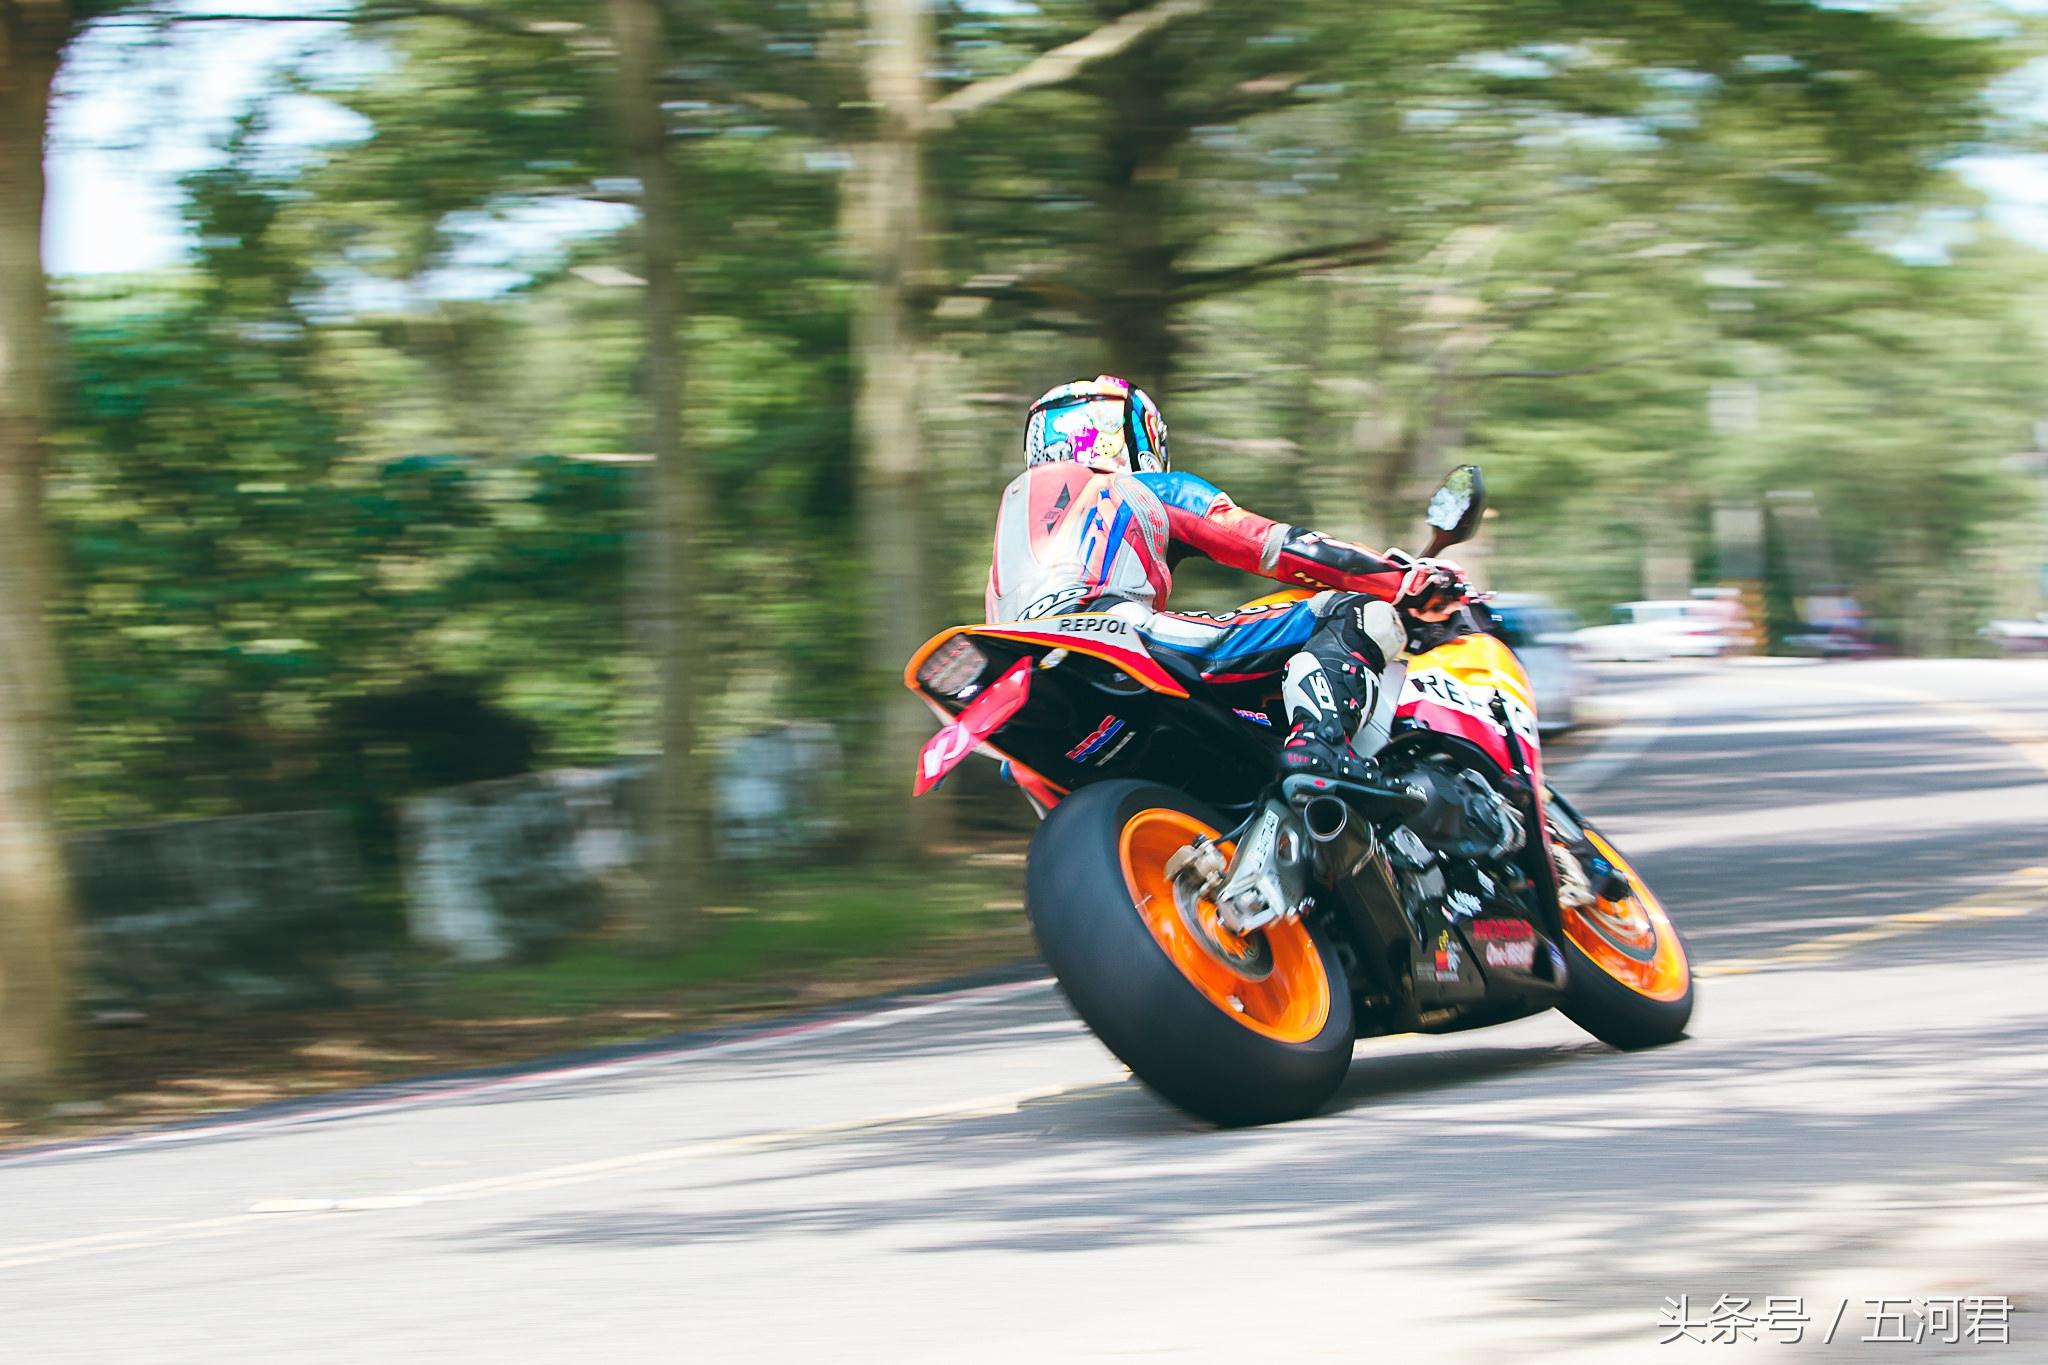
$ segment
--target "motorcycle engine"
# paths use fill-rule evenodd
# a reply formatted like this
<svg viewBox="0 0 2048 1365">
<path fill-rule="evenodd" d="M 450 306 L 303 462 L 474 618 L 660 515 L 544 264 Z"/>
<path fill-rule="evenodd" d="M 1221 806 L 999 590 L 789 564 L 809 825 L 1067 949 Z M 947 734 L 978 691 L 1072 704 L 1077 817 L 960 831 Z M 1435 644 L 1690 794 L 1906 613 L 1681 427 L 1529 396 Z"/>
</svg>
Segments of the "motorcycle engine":
<svg viewBox="0 0 2048 1365">
<path fill-rule="evenodd" d="M 1483 775 L 1472 768 L 1457 768 L 1447 759 L 1431 756 L 1401 775 L 1401 780 L 1427 797 L 1425 809 L 1403 822 L 1425 845 L 1441 855 L 1460 859 L 1497 860 L 1511 856 L 1523 846 L 1525 835 L 1521 815 Z"/>
</svg>

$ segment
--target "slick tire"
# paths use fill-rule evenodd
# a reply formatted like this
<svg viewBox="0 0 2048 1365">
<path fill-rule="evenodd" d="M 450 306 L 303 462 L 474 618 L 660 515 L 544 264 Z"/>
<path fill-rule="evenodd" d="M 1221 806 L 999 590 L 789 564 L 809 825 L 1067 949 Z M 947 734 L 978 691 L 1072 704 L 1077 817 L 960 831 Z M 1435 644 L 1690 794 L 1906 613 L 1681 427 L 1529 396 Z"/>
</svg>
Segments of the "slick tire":
<svg viewBox="0 0 2048 1365">
<path fill-rule="evenodd" d="M 1291 980 L 1310 983 L 1295 996 L 1310 1003 L 1267 1024 L 1228 1006 L 1237 998 L 1205 960 L 1186 971 L 1160 939 L 1139 903 L 1159 900 L 1136 889 L 1151 872 L 1130 873 L 1138 831 L 1166 826 L 1169 843 L 1184 821 L 1221 829 L 1217 814 L 1181 792 L 1148 782 L 1114 781 L 1085 788 L 1060 803 L 1040 826 L 1027 864 L 1027 905 L 1036 939 L 1067 1000 L 1100 1040 L 1149 1088 L 1181 1110 L 1224 1127 L 1285 1121 L 1312 1114 L 1328 1102 L 1349 1068 L 1354 1020 L 1343 969 L 1327 938 L 1299 920 L 1277 927 L 1265 950 L 1279 967 L 1253 986 L 1262 997 L 1282 995 Z M 1164 844 L 1156 837 L 1144 842 L 1154 852 Z"/>
<path fill-rule="evenodd" d="M 1563 944 L 1569 973 L 1566 998 L 1559 1009 L 1571 1020 L 1599 1040 L 1615 1048 L 1630 1051 L 1662 1046 L 1684 1039 L 1694 1006 L 1694 988 L 1689 976 L 1682 996 L 1670 1001 L 1645 997 L 1610 977 L 1569 939 Z"/>
</svg>

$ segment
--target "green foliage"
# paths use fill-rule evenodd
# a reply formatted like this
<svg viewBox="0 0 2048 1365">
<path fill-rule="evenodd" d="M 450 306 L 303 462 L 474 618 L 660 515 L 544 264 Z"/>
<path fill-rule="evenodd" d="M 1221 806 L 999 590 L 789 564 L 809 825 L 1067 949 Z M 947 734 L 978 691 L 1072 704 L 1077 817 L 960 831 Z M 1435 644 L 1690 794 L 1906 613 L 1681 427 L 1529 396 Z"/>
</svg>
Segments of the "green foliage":
<svg viewBox="0 0 2048 1365">
<path fill-rule="evenodd" d="M 1972 594 L 2026 510 L 2002 464 L 2042 411 L 2041 258 L 1990 235 L 1945 163 L 2012 131 L 1986 91 L 2038 49 L 2018 19 L 1965 29 L 1949 10 L 1743 0 L 1264 6 L 1228 0 L 1058 84 L 997 105 L 930 139 L 935 272 L 913 304 L 925 328 L 930 504 L 920 510 L 946 613 L 977 611 L 993 495 L 1014 472 L 1017 413 L 1038 388 L 1112 363 L 1164 388 L 1178 458 L 1274 516 L 1383 540 L 1407 537 L 1422 489 L 1454 459 L 1485 463 L 1500 513 L 1487 547 L 1495 585 L 1545 587 L 1590 614 L 1642 590 L 1646 555 L 1674 555 L 1712 577 L 1709 508 L 1789 489 L 1815 495 L 1833 576 L 1914 648 L 1956 647 L 1991 603 Z M 67 292 L 61 301 L 69 412 L 51 503 L 67 548 L 64 634 L 77 693 L 70 813 L 92 821 L 373 799 L 462 773 L 370 718 L 449 686 L 467 698 L 462 727 L 533 763 L 597 761 L 645 747 L 651 695 L 640 643 L 644 466 L 630 183 L 618 179 L 606 56 L 582 9 L 538 2 L 511 10 L 564 36 L 512 35 L 436 17 L 378 23 L 378 61 L 285 76 L 360 113 L 367 137 L 285 160 L 269 152 L 259 109 L 187 188 L 199 254 L 179 277 Z M 846 685 L 862 659 L 850 300 L 865 282 L 839 251 L 842 174 L 874 113 L 860 102 L 858 6 L 710 3 L 677 15 L 669 107 L 682 186 L 689 443 L 710 474 L 706 720 L 713 740 L 784 715 L 852 719 L 872 701 Z M 1048 0 L 1040 6 L 945 5 L 937 11 L 940 92 L 1007 70 L 1141 6 L 1130 0 Z M 1250 596 L 1251 584 L 1196 568 L 1183 575 L 1189 605 Z"/>
<path fill-rule="evenodd" d="M 857 980 L 890 970 L 892 957 L 908 951 L 1004 931 L 1019 932 L 1015 872 L 970 865 L 914 878 L 886 873 L 851 881 L 837 868 L 793 872 L 759 886 L 731 888 L 733 902 L 716 906 L 706 938 L 684 950 L 654 954 L 614 940 L 588 941 L 546 961 L 466 970 L 435 992 L 435 1008 L 457 1018 L 510 1012 L 581 1013 L 690 986 L 733 987 L 752 982 L 767 999 L 779 999 L 792 976 L 826 975 Z M 915 900 L 918 914 L 906 916 L 903 906 Z"/>
</svg>

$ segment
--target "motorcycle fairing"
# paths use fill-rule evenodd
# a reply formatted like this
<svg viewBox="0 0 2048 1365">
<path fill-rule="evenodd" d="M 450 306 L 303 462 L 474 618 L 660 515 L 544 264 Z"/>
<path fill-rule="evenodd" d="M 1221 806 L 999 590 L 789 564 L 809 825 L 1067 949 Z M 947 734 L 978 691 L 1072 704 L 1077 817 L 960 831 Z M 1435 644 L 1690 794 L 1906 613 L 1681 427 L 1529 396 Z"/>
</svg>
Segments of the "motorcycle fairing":
<svg viewBox="0 0 2048 1365">
<path fill-rule="evenodd" d="M 918 691 L 917 671 L 935 650 L 957 636 L 1006 640 L 1087 655 L 1108 662 L 1151 690 L 1171 697 L 1187 697 L 1190 692 L 1170 675 L 1147 651 L 1135 628 L 1119 617 L 1105 613 L 1078 613 L 1043 620 L 957 627 L 937 635 L 915 654 L 905 669 L 905 684 Z"/>
<path fill-rule="evenodd" d="M 988 659 L 973 687 L 987 688 L 1021 661 L 1032 665 L 1028 704 L 979 741 L 978 750 L 1012 763 L 1012 777 L 1044 807 L 1078 786 L 1113 778 L 1142 778 L 1170 784 L 1228 812 L 1245 810 L 1269 780 L 1277 738 L 1269 726 L 1250 723 L 1219 701 L 1191 701 L 1190 692 L 1147 655 L 1139 659 L 1117 642 L 1127 623 L 1107 615 L 1066 617 L 1052 621 L 955 628 L 935 637 L 912 659 L 905 681 L 949 726 L 986 693 L 973 689 L 970 700 L 930 692 L 918 681 L 918 670 L 945 642 L 964 635 L 973 639 Z M 1074 623 L 1101 621 L 1119 629 L 1106 632 Z"/>
<path fill-rule="evenodd" d="M 1434 731 L 1464 739 L 1478 746 L 1505 772 L 1515 768 L 1505 734 L 1492 715 L 1492 700 L 1498 693 L 1523 754 L 1533 768 L 1540 750 L 1533 690 L 1522 667 L 1508 646 L 1490 634 L 1475 634 L 1459 637 L 1411 658 L 1396 715 Z"/>
</svg>

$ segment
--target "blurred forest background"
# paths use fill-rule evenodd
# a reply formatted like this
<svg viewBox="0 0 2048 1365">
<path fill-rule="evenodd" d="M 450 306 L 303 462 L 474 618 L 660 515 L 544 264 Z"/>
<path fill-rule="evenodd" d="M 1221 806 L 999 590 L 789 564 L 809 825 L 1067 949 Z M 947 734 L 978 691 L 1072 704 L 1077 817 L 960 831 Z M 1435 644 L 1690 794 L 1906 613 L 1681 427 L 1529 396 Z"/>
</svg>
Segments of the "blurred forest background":
<svg viewBox="0 0 2048 1365">
<path fill-rule="evenodd" d="M 1482 463 L 1498 513 L 1479 552 L 1490 586 L 1546 591 L 1592 618 L 1660 583 L 1714 582 L 1713 508 L 1810 490 L 1838 577 L 1899 649 L 1966 650 L 1988 613 L 2036 607 L 2042 513 L 2021 453 L 2048 412 L 2048 258 L 1997 229 L 1958 166 L 2040 148 L 2042 30 L 2021 5 L 1773 0 L 1452 0 L 1436 3 L 1059 0 L 350 0 L 264 8 L 0 0 L 0 644 L 0 1081 L 45 1072 L 62 1049 L 68 902 L 55 841 L 65 828 L 277 810 L 362 809 L 451 782 L 659 753 L 649 935 L 684 940 L 720 881 L 706 842 L 705 757 L 740 733 L 791 717 L 833 725 L 856 756 L 831 803 L 873 858 L 905 858 L 941 834 L 942 803 L 907 804 L 909 759 L 929 724 L 897 680 L 911 648 L 944 623 L 977 617 L 995 494 L 1017 470 L 1022 407 L 1047 385 L 1108 369 L 1152 389 L 1168 413 L 1176 459 L 1267 514 L 1383 544 L 1408 536 L 1421 493 L 1450 462 Z M 44 280 L 40 159 L 52 99 L 179 76 L 178 54 L 230 25 L 284 22 L 305 31 L 182 197 L 194 248 L 174 269 Z M 280 108 L 310 99 L 349 111 L 351 133 L 315 143 L 279 135 Z M 1187 575 L 1189 607 L 1248 595 L 1220 573 Z"/>
</svg>

